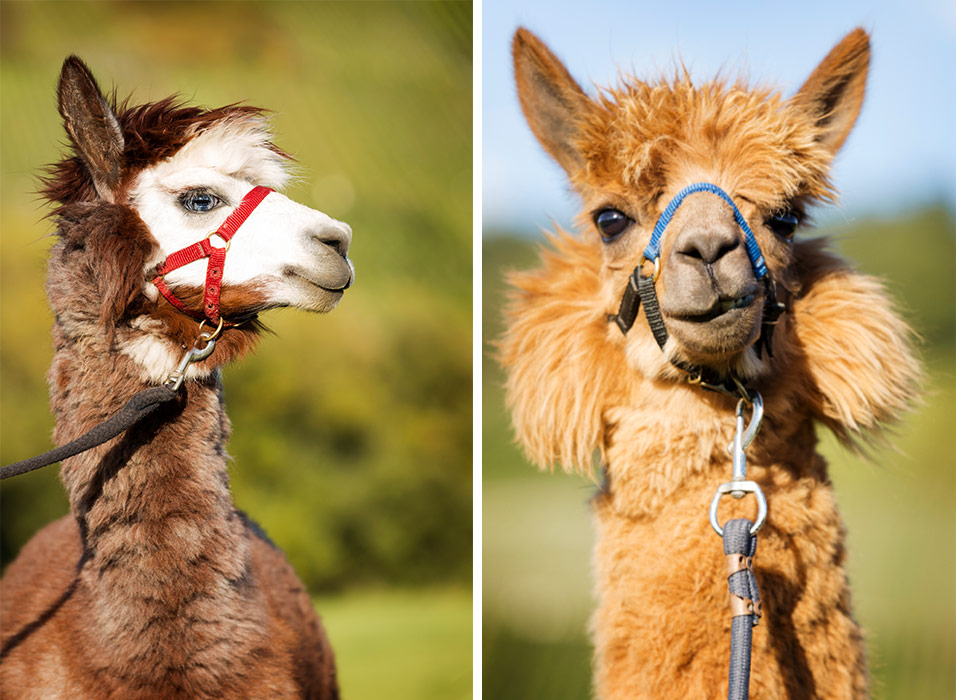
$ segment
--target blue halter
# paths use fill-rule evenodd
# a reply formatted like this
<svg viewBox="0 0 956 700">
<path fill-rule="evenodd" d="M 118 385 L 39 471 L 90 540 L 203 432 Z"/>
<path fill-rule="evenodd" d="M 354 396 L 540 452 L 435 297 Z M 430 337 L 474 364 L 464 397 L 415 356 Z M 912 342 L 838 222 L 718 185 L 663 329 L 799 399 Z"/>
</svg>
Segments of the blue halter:
<svg viewBox="0 0 956 700">
<path fill-rule="evenodd" d="M 635 321 L 640 305 L 644 304 L 646 318 L 657 343 L 663 350 L 668 338 L 654 285 L 660 270 L 660 249 L 662 236 L 677 210 L 687 196 L 700 192 L 708 192 L 718 195 L 731 207 L 736 223 L 744 233 L 746 250 L 757 280 L 762 280 L 765 288 L 765 306 L 761 332 L 756 345 L 758 356 L 764 346 L 771 355 L 771 341 L 774 324 L 786 307 L 777 301 L 774 284 L 769 275 L 764 257 L 749 225 L 730 196 L 718 186 L 710 183 L 700 182 L 685 187 L 669 202 L 655 224 L 650 241 L 644 251 L 641 260 L 629 278 L 628 285 L 622 297 L 618 313 L 608 315 L 608 321 L 614 321 L 625 336 Z M 708 368 L 691 366 L 681 361 L 671 358 L 671 363 L 687 373 L 689 381 L 711 390 L 746 398 L 748 393 L 734 377 L 721 378 Z M 653 262 L 654 274 L 650 277 L 641 274 L 644 261 Z"/>
<path fill-rule="evenodd" d="M 660 254 L 660 245 L 663 234 L 677 210 L 688 195 L 700 192 L 708 192 L 718 195 L 731 207 L 736 222 L 745 235 L 745 245 L 757 279 L 763 279 L 767 274 L 767 269 L 764 258 L 751 229 L 731 197 L 719 187 L 711 183 L 701 182 L 687 186 L 672 199 L 661 214 L 655 226 L 650 240 L 644 251 L 643 255 L 646 260 L 652 262 L 656 261 Z"/>
</svg>

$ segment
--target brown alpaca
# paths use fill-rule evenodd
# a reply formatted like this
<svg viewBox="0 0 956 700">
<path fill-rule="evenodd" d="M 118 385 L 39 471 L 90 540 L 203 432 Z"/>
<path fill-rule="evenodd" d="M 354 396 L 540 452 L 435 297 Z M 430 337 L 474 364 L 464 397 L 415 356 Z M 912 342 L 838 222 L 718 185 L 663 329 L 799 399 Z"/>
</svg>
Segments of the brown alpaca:
<svg viewBox="0 0 956 700">
<path fill-rule="evenodd" d="M 593 620 L 597 696 L 604 699 L 726 697 L 730 630 L 726 570 L 721 542 L 708 523 L 707 508 L 719 484 L 730 481 L 735 399 L 688 383 L 688 365 L 719 381 L 735 379 L 764 396 L 763 427 L 748 452 L 748 477 L 760 485 L 770 505 L 754 563 L 763 603 L 763 619 L 754 629 L 751 690 L 754 699 L 864 698 L 868 681 L 862 630 L 853 619 L 845 570 L 844 532 L 824 460 L 815 450 L 817 421 L 847 442 L 872 434 L 906 408 L 920 376 L 907 330 L 877 280 L 856 273 L 821 241 L 792 239 L 794 226 L 812 204 L 836 198 L 827 173 L 861 108 L 869 57 L 869 37 L 859 28 L 843 38 L 790 100 L 768 90 L 717 81 L 695 87 L 686 74 L 652 83 L 630 78 L 590 99 L 541 40 L 520 28 L 512 42 L 518 92 L 526 118 L 539 141 L 564 169 L 583 202 L 579 236 L 558 231 L 538 270 L 516 274 L 499 356 L 507 372 L 507 401 L 518 438 L 533 462 L 550 469 L 555 463 L 589 476 L 597 450 L 604 482 L 593 502 L 598 539 L 595 561 L 599 606 Z M 659 349 L 642 311 L 626 335 L 610 321 L 663 209 L 687 184 L 713 182 L 734 199 L 765 257 L 776 298 L 787 307 L 773 328 L 771 354 L 761 344 L 767 287 L 759 285 L 730 206 L 704 191 L 687 197 L 664 232 L 656 290 L 669 338 Z M 721 499 L 718 521 L 755 516 L 754 499 Z"/>
<path fill-rule="evenodd" d="M 223 410 L 220 366 L 247 352 L 257 340 L 256 313 L 282 305 L 327 312 L 337 304 L 354 273 L 346 256 L 352 234 L 346 225 L 271 191 L 233 237 L 223 270 L 220 309 L 226 324 L 210 358 L 190 366 L 178 397 L 116 439 L 63 462 L 61 474 L 70 499 L 71 514 L 39 531 L 10 566 L 2 583 L 1 696 L 13 699 L 338 698 L 333 653 L 308 596 L 283 554 L 233 504 L 229 489 L 225 446 L 231 426 Z M 213 232 L 254 186 L 281 187 L 288 157 L 271 144 L 261 110 L 237 106 L 208 110 L 178 105 L 172 100 L 132 107 L 107 103 L 86 66 L 73 56 L 64 63 L 58 91 L 60 110 L 75 153 L 52 168 L 43 193 L 55 204 L 59 238 L 51 249 L 47 290 L 54 313 L 55 356 L 49 378 L 57 444 L 67 442 L 110 416 L 138 391 L 163 383 L 198 337 L 206 264 L 197 262 L 169 273 L 164 280 L 186 307 L 182 312 L 156 291 L 155 269 L 169 254 Z"/>
</svg>

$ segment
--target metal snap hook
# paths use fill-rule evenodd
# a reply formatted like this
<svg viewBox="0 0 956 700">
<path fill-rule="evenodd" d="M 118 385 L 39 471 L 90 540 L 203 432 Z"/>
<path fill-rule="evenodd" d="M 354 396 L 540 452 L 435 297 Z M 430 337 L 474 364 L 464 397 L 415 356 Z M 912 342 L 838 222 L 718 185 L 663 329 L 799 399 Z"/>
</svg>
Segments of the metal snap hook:
<svg viewBox="0 0 956 700">
<path fill-rule="evenodd" d="M 195 347 L 188 349 L 176 369 L 170 373 L 164 382 L 165 385 L 174 391 L 178 391 L 184 381 L 187 368 L 190 364 L 201 361 L 209 357 L 215 348 L 216 340 L 210 337 L 202 348 Z"/>
<path fill-rule="evenodd" d="M 734 441 L 728 448 L 733 457 L 733 471 L 731 481 L 720 485 L 712 501 L 709 514 L 711 525 L 719 535 L 723 536 L 723 530 L 717 520 L 717 510 L 721 496 L 728 493 L 737 499 L 743 498 L 747 493 L 753 493 L 757 499 L 758 511 L 757 519 L 751 529 L 751 535 L 755 534 L 763 525 L 767 516 L 767 504 L 766 499 L 760 487 L 756 482 L 746 479 L 746 450 L 754 440 L 762 422 L 764 411 L 762 397 L 759 392 L 754 391 L 750 403 L 744 397 L 738 401 L 735 411 L 736 427 Z M 752 407 L 750 423 L 744 428 L 744 409 L 748 404 Z"/>
<path fill-rule="evenodd" d="M 187 368 L 190 364 L 202 361 L 211 356 L 216 344 L 216 339 L 223 327 L 223 319 L 220 318 L 219 326 L 211 333 L 201 331 L 205 321 L 200 322 L 200 333 L 194 346 L 186 351 L 179 364 L 166 378 L 163 384 L 174 391 L 178 391 L 184 381 Z M 199 348 L 199 343 L 204 341 L 204 345 Z"/>
<path fill-rule="evenodd" d="M 740 436 L 740 448 L 746 450 L 753 441 L 762 423 L 762 419 L 764 414 L 764 405 L 762 400 L 762 396 L 758 392 L 754 392 L 754 396 L 749 403 L 743 398 L 738 401 L 735 412 L 737 423 L 737 434 L 735 437 L 735 443 L 731 446 L 731 450 L 736 450 L 737 437 Z M 742 431 L 744 407 L 749 404 L 753 410 L 750 421 L 746 429 Z"/>
</svg>

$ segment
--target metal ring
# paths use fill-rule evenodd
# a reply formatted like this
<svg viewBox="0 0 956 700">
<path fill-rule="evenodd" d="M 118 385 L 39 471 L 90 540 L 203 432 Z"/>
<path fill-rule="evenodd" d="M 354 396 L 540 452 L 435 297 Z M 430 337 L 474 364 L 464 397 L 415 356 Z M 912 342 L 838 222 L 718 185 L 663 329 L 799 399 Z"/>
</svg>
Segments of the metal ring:
<svg viewBox="0 0 956 700">
<path fill-rule="evenodd" d="M 660 260 L 659 256 L 652 261 L 654 266 L 654 270 L 652 276 L 652 281 L 656 283 L 660 275 L 661 271 Z M 638 264 L 638 268 L 642 268 L 645 262 L 649 262 L 644 256 L 643 253 Z"/>
<path fill-rule="evenodd" d="M 755 535 L 765 523 L 768 512 L 767 501 L 759 485 L 755 482 L 749 481 L 726 482 L 719 487 L 712 500 L 709 511 L 710 523 L 719 536 L 723 536 L 723 529 L 717 521 L 717 511 L 720 498 L 725 494 L 740 491 L 754 494 L 757 500 L 758 512 L 756 520 L 750 529 L 750 534 Z"/>
<path fill-rule="evenodd" d="M 209 240 L 213 235 L 218 236 L 224 241 L 225 245 L 221 248 L 217 248 L 225 251 L 229 250 L 231 244 L 231 240 L 224 237 L 219 231 L 220 230 L 216 230 L 209 233 L 204 237 Z"/>
<path fill-rule="evenodd" d="M 200 322 L 199 327 L 200 334 L 198 339 L 209 341 L 215 340 L 220 334 L 224 325 L 224 318 L 220 315 L 218 326 L 212 333 L 205 333 L 201 330 L 206 323 L 205 319 Z"/>
</svg>

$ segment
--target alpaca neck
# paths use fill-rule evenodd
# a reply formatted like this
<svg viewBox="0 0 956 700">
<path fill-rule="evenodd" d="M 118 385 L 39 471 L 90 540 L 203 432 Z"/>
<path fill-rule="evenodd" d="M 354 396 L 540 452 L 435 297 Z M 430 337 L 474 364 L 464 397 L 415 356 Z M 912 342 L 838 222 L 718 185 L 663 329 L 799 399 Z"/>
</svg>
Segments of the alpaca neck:
<svg viewBox="0 0 956 700">
<path fill-rule="evenodd" d="M 63 463 L 62 475 L 84 542 L 84 560 L 80 576 L 81 593 L 89 598 L 90 612 L 117 663 L 130 663 L 120 655 L 141 659 L 187 658 L 210 643 L 209 635 L 221 636 L 223 619 L 237 625 L 249 618 L 251 587 L 247 586 L 248 548 L 244 523 L 235 510 L 229 493 L 224 444 L 228 431 L 217 371 L 209 380 L 187 382 L 179 400 L 170 402 L 117 438 Z M 105 340 L 67 338 L 59 327 L 54 334 L 57 348 L 50 374 L 57 442 L 70 440 L 114 413 L 136 392 L 146 387 L 141 367 L 122 352 L 105 348 Z"/>
<path fill-rule="evenodd" d="M 678 385 L 659 388 L 645 382 L 636 389 L 631 400 L 608 410 L 608 422 L 615 427 L 605 448 L 609 486 L 618 510 L 636 517 L 657 517 L 665 503 L 684 498 L 692 500 L 700 497 L 689 490 L 692 483 L 699 483 L 702 489 L 712 491 L 732 477 L 732 455 L 728 447 L 732 443 L 736 426 L 733 400 L 704 393 L 697 387 Z M 822 483 L 828 479 L 825 462 L 815 452 L 817 437 L 810 417 L 791 410 L 789 393 L 770 389 L 764 398 L 766 405 L 763 423 L 755 441 L 746 452 L 749 478 L 761 479 L 765 470 L 772 467 L 779 480 L 809 478 Z"/>
</svg>

